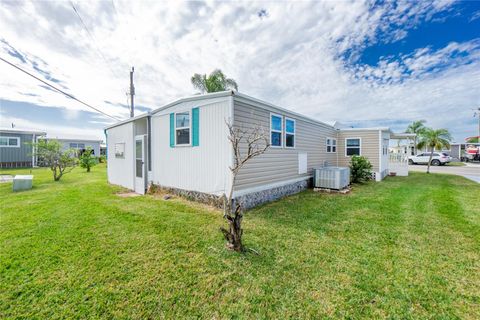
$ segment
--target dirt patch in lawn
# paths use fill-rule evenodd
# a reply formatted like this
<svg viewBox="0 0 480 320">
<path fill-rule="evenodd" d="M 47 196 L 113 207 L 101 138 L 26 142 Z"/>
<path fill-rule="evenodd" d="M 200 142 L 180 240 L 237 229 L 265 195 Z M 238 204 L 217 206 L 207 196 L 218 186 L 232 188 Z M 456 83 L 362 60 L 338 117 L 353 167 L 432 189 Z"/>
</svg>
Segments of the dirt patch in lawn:
<svg viewBox="0 0 480 320">
<path fill-rule="evenodd" d="M 117 193 L 116 195 L 122 198 L 136 197 L 141 195 L 140 194 L 133 192 L 120 192 L 122 193 Z"/>
</svg>

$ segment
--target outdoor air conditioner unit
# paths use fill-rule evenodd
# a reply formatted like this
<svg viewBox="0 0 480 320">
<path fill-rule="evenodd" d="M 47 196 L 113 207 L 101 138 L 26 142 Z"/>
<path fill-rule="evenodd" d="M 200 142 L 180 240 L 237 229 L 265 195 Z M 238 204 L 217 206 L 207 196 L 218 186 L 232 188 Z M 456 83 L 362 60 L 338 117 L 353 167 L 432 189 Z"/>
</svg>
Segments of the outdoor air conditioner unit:
<svg viewBox="0 0 480 320">
<path fill-rule="evenodd" d="M 314 168 L 314 172 L 313 183 L 315 188 L 323 188 L 340 190 L 346 188 L 350 183 L 350 169 L 347 167 L 320 167 L 318 168 Z"/>
</svg>

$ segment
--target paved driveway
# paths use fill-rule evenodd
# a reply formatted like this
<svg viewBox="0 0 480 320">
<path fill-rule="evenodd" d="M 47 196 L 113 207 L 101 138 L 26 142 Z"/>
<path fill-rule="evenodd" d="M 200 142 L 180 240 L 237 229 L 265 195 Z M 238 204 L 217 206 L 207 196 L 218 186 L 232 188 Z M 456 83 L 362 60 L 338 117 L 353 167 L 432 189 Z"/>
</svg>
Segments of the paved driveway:
<svg viewBox="0 0 480 320">
<path fill-rule="evenodd" d="M 430 166 L 430 172 L 435 173 L 440 173 L 453 174 L 463 176 L 467 178 L 476 182 L 480 183 L 480 164 L 475 164 L 467 163 L 466 166 Z M 426 172 L 428 166 L 424 165 L 409 165 L 409 171 L 415 171 Z"/>
</svg>

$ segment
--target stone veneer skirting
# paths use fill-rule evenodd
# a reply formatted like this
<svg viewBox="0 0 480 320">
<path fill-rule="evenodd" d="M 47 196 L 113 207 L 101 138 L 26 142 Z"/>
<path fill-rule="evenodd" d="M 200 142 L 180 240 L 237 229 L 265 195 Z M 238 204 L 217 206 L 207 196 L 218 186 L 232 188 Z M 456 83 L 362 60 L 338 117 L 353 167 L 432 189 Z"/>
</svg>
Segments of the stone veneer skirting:
<svg viewBox="0 0 480 320">
<path fill-rule="evenodd" d="M 234 201 L 241 201 L 244 209 L 249 209 L 264 203 L 274 201 L 286 196 L 294 194 L 302 191 L 308 188 L 309 184 L 309 179 L 300 181 L 277 187 L 247 194 L 235 198 Z"/>
<path fill-rule="evenodd" d="M 206 204 L 219 208 L 223 208 L 223 201 L 221 196 L 214 195 L 196 191 L 191 191 L 177 188 L 167 187 L 153 184 L 149 186 L 148 191 L 150 193 L 155 193 L 157 190 L 160 191 L 176 195 L 187 199 L 188 200 Z"/>
<path fill-rule="evenodd" d="M 233 203 L 240 200 L 244 209 L 250 209 L 265 203 L 274 201 L 289 195 L 295 194 L 309 188 L 309 179 L 300 181 L 273 188 L 246 194 L 233 199 Z M 154 193 L 158 190 L 180 196 L 189 200 L 211 205 L 218 208 L 223 208 L 223 201 L 222 196 L 213 195 L 196 191 L 192 191 L 175 188 L 156 185 L 151 185 L 149 188 L 149 193 Z"/>
</svg>

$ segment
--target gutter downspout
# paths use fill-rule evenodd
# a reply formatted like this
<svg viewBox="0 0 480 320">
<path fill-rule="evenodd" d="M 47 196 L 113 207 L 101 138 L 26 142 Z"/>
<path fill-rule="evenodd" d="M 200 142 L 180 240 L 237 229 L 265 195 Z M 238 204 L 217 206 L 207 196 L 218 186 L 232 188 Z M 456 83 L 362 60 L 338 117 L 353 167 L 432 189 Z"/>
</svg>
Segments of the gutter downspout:
<svg viewBox="0 0 480 320">
<path fill-rule="evenodd" d="M 105 154 L 105 158 L 108 159 L 108 138 L 107 129 L 104 129 L 105 141 L 106 150 Z"/>
<path fill-rule="evenodd" d="M 337 131 L 336 139 L 337 138 L 336 152 L 337 150 L 336 155 L 336 165 L 338 168 L 339 164 L 339 147 L 340 135 L 339 137 L 340 133 L 340 130 L 339 129 L 336 129 Z"/>
</svg>

